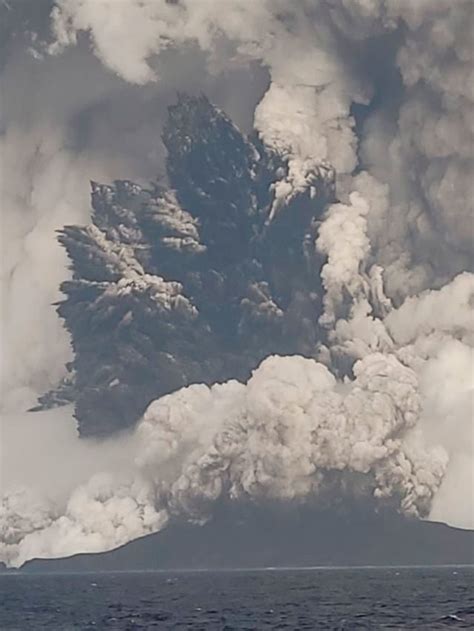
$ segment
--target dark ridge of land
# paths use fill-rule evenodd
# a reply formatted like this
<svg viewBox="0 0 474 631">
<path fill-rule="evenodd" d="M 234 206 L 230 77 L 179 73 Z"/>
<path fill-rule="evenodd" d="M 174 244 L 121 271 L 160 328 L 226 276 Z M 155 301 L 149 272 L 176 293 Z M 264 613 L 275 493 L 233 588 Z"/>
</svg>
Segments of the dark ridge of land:
<svg viewBox="0 0 474 631">
<path fill-rule="evenodd" d="M 113 551 L 95 554 L 79 554 L 68 558 L 31 560 L 22 569 L 27 572 L 150 570 L 251 568 L 270 567 L 424 565 L 474 564 L 474 531 L 453 528 L 441 523 L 429 522 L 406 518 L 393 512 L 322 510 L 306 507 L 288 509 L 263 507 L 227 508 L 221 509 L 212 520 L 201 526 L 178 521 L 162 531 L 131 542 Z"/>
</svg>

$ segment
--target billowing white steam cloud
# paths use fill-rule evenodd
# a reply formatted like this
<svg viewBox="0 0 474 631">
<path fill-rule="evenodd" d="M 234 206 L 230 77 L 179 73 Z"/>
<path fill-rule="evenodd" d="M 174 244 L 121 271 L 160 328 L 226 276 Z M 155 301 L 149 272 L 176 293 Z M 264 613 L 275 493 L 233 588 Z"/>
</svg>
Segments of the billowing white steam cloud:
<svg viewBox="0 0 474 631">
<path fill-rule="evenodd" d="M 441 482 L 446 462 L 443 450 L 426 451 L 412 430 L 420 417 L 420 401 L 415 373 L 393 357 L 374 353 L 354 365 L 356 378 L 352 384 L 338 384 L 327 368 L 313 360 L 300 357 L 270 357 L 263 362 L 246 385 L 233 381 L 210 388 L 204 385 L 193 385 L 153 402 L 135 432 L 135 462 L 133 474 L 123 479 L 121 475 L 97 475 L 76 489 L 63 505 L 47 505 L 19 491 L 5 496 L 0 522 L 0 556 L 15 566 L 34 556 L 63 556 L 79 551 L 97 551 L 113 548 L 136 537 L 158 530 L 165 525 L 170 515 L 183 515 L 198 521 L 208 519 L 214 502 L 221 498 L 290 500 L 318 495 L 327 485 L 326 477 L 334 472 L 370 474 L 369 489 L 379 497 L 396 498 L 404 511 L 416 515 L 427 510 Z"/>
<path fill-rule="evenodd" d="M 304 186 L 311 171 L 329 163 L 337 170 L 340 203 L 329 208 L 319 231 L 317 246 L 328 258 L 322 272 L 325 295 L 321 324 L 327 328 L 329 344 L 314 351 L 334 374 L 354 374 L 338 382 L 322 364 L 296 357 L 267 359 L 246 386 L 233 382 L 212 387 L 192 386 L 152 404 L 128 445 L 129 465 L 117 467 L 108 454 L 117 448 L 103 445 L 105 474 L 75 476 L 70 494 L 49 489 L 50 499 L 23 493 L 7 475 L 0 517 L 0 558 L 15 565 L 35 556 L 52 556 L 108 549 L 162 527 L 173 514 L 204 520 L 218 496 L 287 499 L 322 494 L 328 472 L 365 473 L 370 492 L 397 500 L 404 511 L 423 514 L 432 505 L 431 517 L 474 528 L 472 412 L 474 334 L 472 236 L 474 112 L 472 44 L 472 3 L 468 0 L 340 0 L 291 2 L 287 0 L 225 0 L 218 12 L 211 0 L 127 0 L 118 7 L 114 0 L 58 0 L 51 18 L 55 41 L 37 48 L 45 57 L 40 61 L 13 47 L 3 69 L 1 152 L 7 156 L 2 175 L 2 382 L 9 411 L 32 402 L 34 396 L 56 381 L 68 353 L 67 340 L 50 305 L 66 272 L 64 256 L 54 242 L 54 229 L 83 220 L 88 212 L 88 179 L 152 178 L 163 159 L 158 139 L 163 109 L 176 88 L 205 90 L 240 123 L 248 125 L 256 103 L 254 123 L 265 141 L 290 158 L 289 180 L 278 185 L 277 201 Z M 363 113 L 357 127 L 350 108 L 355 102 Z M 85 50 L 84 33 L 88 34 L 92 52 Z M 4 424 L 15 420 L 4 413 Z"/>
</svg>

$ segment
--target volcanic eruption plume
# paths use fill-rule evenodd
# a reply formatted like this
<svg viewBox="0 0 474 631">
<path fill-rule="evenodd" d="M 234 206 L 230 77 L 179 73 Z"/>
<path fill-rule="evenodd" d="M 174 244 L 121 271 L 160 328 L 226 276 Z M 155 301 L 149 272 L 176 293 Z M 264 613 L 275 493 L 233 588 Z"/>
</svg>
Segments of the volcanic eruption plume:
<svg viewBox="0 0 474 631">
<path fill-rule="evenodd" d="M 474 287 L 471 207 L 473 179 L 472 3 L 440 0 L 321 1 L 226 1 L 217 16 L 210 1 L 127 0 L 117 12 L 108 0 L 42 2 L 35 16 L 22 4 L 4 10 L 10 37 L 3 50 L 3 78 L 12 96 L 5 99 L 1 143 L 10 165 L 2 182 L 4 259 L 2 285 L 5 436 L 27 406 L 41 409 L 32 423 L 69 422 L 72 406 L 80 438 L 68 437 L 68 447 L 85 461 L 59 491 L 51 481 L 30 485 L 15 465 L 5 470 L 0 518 L 0 559 L 17 566 L 30 558 L 110 549 L 181 519 L 206 522 L 218 502 L 324 502 L 358 496 L 416 517 L 429 517 L 472 528 L 474 503 L 461 489 L 472 489 L 472 360 Z M 18 94 L 32 94 L 18 107 Z M 86 199 L 91 186 L 91 212 Z"/>
</svg>

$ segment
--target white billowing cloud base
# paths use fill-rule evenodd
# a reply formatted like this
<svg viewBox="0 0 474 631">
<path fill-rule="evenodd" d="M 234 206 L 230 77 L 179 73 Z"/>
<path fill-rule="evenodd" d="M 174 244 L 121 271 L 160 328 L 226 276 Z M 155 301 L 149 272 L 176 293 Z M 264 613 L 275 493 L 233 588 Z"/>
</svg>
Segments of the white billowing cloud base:
<svg viewBox="0 0 474 631">
<path fill-rule="evenodd" d="M 427 450 L 420 436 L 414 430 L 421 413 L 417 377 L 411 369 L 404 366 L 393 356 L 374 354 L 355 364 L 355 381 L 339 384 L 326 367 L 313 360 L 297 356 L 267 358 L 254 373 L 247 385 L 233 381 L 212 386 L 193 385 L 157 400 L 150 405 L 132 437 L 121 439 L 129 448 L 129 462 L 109 472 L 99 472 L 75 487 L 67 497 L 48 501 L 20 488 L 4 493 L 0 521 L 0 558 L 15 567 L 34 557 L 53 557 L 111 549 L 139 536 L 160 530 L 172 515 L 204 522 L 212 513 L 213 503 L 224 496 L 230 499 L 271 499 L 279 501 L 318 498 L 327 485 L 327 476 L 336 472 L 366 474 L 366 493 L 389 498 L 405 512 L 416 516 L 426 511 L 441 482 L 446 464 L 446 453 L 438 448 Z M 120 439 L 102 447 L 105 463 L 120 452 Z"/>
</svg>

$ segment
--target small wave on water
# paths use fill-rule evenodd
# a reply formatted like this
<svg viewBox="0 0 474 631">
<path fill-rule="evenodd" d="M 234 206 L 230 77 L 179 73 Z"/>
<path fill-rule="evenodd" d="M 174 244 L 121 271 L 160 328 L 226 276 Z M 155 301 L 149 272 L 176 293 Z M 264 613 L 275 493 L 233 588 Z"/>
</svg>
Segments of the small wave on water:
<svg viewBox="0 0 474 631">
<path fill-rule="evenodd" d="M 453 613 L 450 613 L 441 617 L 438 621 L 447 626 L 451 625 L 456 626 L 462 625 L 458 628 L 469 628 L 474 629 L 474 606 L 464 608 L 460 609 Z M 472 588 L 474 585 L 471 585 Z"/>
</svg>

